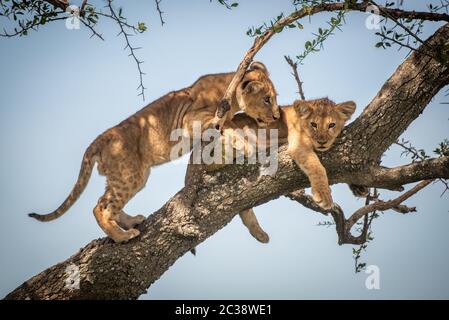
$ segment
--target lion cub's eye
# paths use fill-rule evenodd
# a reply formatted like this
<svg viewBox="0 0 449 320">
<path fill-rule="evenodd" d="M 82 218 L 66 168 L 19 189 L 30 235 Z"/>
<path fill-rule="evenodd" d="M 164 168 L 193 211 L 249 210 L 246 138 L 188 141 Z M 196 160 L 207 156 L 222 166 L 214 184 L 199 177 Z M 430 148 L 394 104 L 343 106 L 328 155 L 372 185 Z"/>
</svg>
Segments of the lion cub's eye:
<svg viewBox="0 0 449 320">
<path fill-rule="evenodd" d="M 336 124 L 334 123 L 330 123 L 328 127 L 330 128 L 334 128 Z"/>
<path fill-rule="evenodd" d="M 270 104 L 271 99 L 269 98 L 271 97 L 268 96 L 264 97 L 264 103 L 266 104 Z"/>
<path fill-rule="evenodd" d="M 313 122 L 311 122 L 311 125 L 313 128 L 317 128 L 317 123 Z"/>
</svg>

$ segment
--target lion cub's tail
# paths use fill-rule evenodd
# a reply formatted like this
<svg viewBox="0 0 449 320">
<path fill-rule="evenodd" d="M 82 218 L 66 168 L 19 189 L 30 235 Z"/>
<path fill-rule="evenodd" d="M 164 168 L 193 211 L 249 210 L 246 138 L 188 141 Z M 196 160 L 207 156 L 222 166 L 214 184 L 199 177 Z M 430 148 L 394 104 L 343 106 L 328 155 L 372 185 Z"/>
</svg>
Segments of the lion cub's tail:
<svg viewBox="0 0 449 320">
<path fill-rule="evenodd" d="M 84 190 L 90 178 L 94 165 L 96 161 L 97 149 L 98 151 L 97 143 L 94 142 L 89 146 L 84 155 L 78 179 L 70 194 L 60 206 L 54 211 L 48 214 L 40 215 L 42 214 L 32 213 L 28 214 L 28 216 L 44 222 L 53 220 L 58 218 L 64 214 L 78 199 L 81 194 Z"/>
</svg>

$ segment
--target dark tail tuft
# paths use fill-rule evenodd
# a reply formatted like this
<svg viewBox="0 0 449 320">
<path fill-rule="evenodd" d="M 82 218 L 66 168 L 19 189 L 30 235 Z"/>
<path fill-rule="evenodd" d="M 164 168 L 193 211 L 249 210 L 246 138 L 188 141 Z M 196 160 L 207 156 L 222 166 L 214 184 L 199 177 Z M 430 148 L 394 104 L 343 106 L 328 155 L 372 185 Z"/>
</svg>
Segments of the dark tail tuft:
<svg viewBox="0 0 449 320">
<path fill-rule="evenodd" d="M 41 220 L 41 215 L 40 215 L 36 213 L 29 213 L 28 216 L 32 218 L 35 218 L 37 220 Z"/>
</svg>

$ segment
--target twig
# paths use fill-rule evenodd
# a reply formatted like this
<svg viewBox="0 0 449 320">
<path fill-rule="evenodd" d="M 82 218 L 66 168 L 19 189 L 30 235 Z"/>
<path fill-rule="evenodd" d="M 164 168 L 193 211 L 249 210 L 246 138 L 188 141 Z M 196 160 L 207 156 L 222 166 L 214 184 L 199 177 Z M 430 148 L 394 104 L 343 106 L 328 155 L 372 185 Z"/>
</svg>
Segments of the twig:
<svg viewBox="0 0 449 320">
<path fill-rule="evenodd" d="M 104 40 L 103 36 L 96 31 L 93 26 L 90 25 L 83 20 L 85 19 L 79 19 L 83 25 L 90 29 L 92 33 L 91 38 L 94 36 L 96 36 L 100 39 L 104 41 Z"/>
<path fill-rule="evenodd" d="M 165 12 L 161 11 L 160 4 L 162 0 L 155 0 L 156 8 L 159 15 L 160 20 L 161 24 L 162 27 L 165 23 L 165 21 L 163 19 L 163 13 Z"/>
<path fill-rule="evenodd" d="M 141 95 L 144 101 L 145 99 L 144 90 L 146 89 L 143 84 L 143 76 L 144 74 L 141 68 L 141 63 L 142 65 L 143 61 L 140 61 L 135 54 L 135 50 L 139 49 L 138 48 L 132 47 L 130 43 L 129 38 L 130 34 L 129 34 L 125 31 L 124 27 L 127 27 L 126 22 L 123 22 L 121 18 L 117 16 L 116 12 L 115 11 L 112 6 L 112 0 L 108 0 L 108 7 L 112 16 L 114 20 L 116 20 L 121 30 L 118 35 L 123 35 L 124 39 L 125 39 L 126 45 L 123 49 L 129 49 L 130 53 L 129 54 L 134 60 L 137 66 L 139 74 L 140 85 L 136 88 L 141 91 L 139 95 L 140 96 Z"/>
<path fill-rule="evenodd" d="M 425 160 L 429 157 L 424 154 L 421 154 L 420 151 L 425 152 L 422 150 L 418 150 L 409 143 L 409 142 L 402 139 L 402 141 L 397 140 L 394 144 L 398 145 L 399 146 L 405 150 L 400 154 L 412 155 L 412 160 L 414 163 L 416 159 L 423 161 Z M 449 186 L 448 182 L 444 179 L 439 177 L 438 181 L 443 184 L 444 188 L 444 189 L 440 196 L 441 197 L 449 190 Z M 408 142 L 409 146 L 406 146 Z"/>
<path fill-rule="evenodd" d="M 386 9 L 378 5 L 375 1 L 371 0 L 369 1 L 378 8 L 386 17 L 391 19 L 392 20 L 405 31 L 417 41 L 430 49 L 432 49 L 430 46 L 421 39 L 414 33 L 405 26 L 389 12 L 385 10 Z"/>
<path fill-rule="evenodd" d="M 291 67 L 293 71 L 292 74 L 294 77 L 296 81 L 298 88 L 298 92 L 302 100 L 305 100 L 305 96 L 303 90 L 303 86 L 302 88 L 303 83 L 300 79 L 298 72 L 298 66 L 297 62 L 293 62 L 293 60 L 288 56 L 284 56 L 284 57 L 286 61 Z"/>
<path fill-rule="evenodd" d="M 87 2 L 87 0 L 83 0 L 80 10 L 80 16 L 83 17 L 85 16 L 85 9 Z"/>
<path fill-rule="evenodd" d="M 38 28 L 41 24 L 40 21 L 36 21 L 38 22 L 34 22 L 27 26 L 22 25 L 21 28 L 13 33 L 8 33 L 3 27 L 3 33 L 0 33 L 0 37 L 12 38 L 13 37 L 24 34 L 25 31 L 25 33 L 29 30 L 37 30 L 34 28 Z M 53 18 L 47 18 L 47 22 L 50 22 L 68 19 L 65 17 L 57 17 Z"/>
<path fill-rule="evenodd" d="M 133 30 L 136 33 L 141 32 L 138 28 L 133 25 L 132 25 L 128 23 L 123 19 L 121 19 L 120 22 L 122 25 L 128 28 Z M 101 16 L 112 19 L 115 21 L 117 21 L 117 17 L 113 15 L 104 13 L 102 12 L 94 12 L 99 16 Z"/>
</svg>

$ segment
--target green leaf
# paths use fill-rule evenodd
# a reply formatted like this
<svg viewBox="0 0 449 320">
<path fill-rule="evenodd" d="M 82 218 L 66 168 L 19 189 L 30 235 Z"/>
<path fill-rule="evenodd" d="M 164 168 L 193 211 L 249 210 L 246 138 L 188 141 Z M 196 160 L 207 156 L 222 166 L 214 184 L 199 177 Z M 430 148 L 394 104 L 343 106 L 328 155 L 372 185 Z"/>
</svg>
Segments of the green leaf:
<svg viewBox="0 0 449 320">
<path fill-rule="evenodd" d="M 147 28 L 144 22 L 139 22 L 138 24 L 138 28 L 139 32 L 144 32 L 148 29 Z"/>
</svg>

